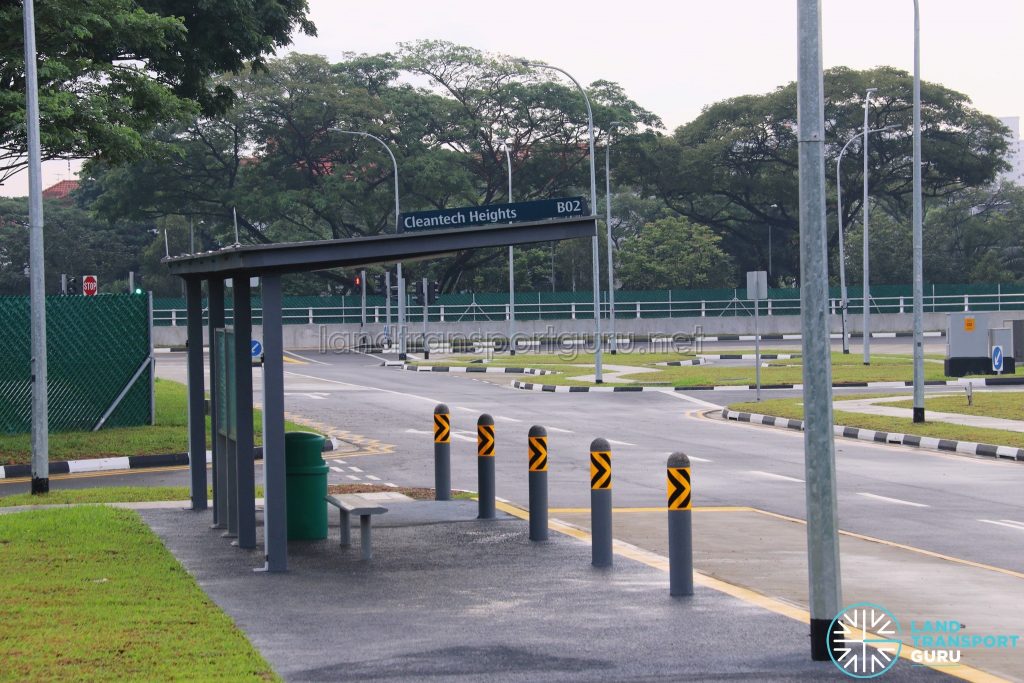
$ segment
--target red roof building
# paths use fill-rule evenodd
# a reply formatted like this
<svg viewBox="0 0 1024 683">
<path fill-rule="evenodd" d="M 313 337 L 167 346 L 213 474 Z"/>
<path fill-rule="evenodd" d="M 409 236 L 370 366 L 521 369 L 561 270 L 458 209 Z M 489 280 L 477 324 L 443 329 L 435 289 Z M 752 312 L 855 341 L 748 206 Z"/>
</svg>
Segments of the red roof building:
<svg viewBox="0 0 1024 683">
<path fill-rule="evenodd" d="M 43 190 L 42 197 L 44 199 L 67 200 L 72 192 L 78 189 L 81 184 L 76 180 L 62 180 Z"/>
</svg>

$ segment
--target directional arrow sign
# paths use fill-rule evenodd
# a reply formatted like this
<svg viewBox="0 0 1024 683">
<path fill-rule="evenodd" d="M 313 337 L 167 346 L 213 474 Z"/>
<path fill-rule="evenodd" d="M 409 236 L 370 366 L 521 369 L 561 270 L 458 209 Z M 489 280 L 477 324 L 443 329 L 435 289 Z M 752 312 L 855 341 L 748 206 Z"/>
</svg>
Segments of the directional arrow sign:
<svg viewBox="0 0 1024 683">
<path fill-rule="evenodd" d="M 257 340 L 251 340 L 251 357 L 258 357 L 263 353 L 263 348 L 261 342 Z"/>
<path fill-rule="evenodd" d="M 1001 345 L 993 345 L 991 354 L 992 368 L 993 372 L 1000 373 L 1003 371 L 1004 361 L 1004 353 Z"/>
<path fill-rule="evenodd" d="M 548 219 L 557 219 L 590 215 L 590 209 L 584 197 L 563 198 L 506 204 L 495 204 L 482 206 L 409 213 L 402 214 L 400 218 L 401 231 L 406 232 L 457 228 L 474 225 L 497 224 L 538 221 Z"/>
</svg>

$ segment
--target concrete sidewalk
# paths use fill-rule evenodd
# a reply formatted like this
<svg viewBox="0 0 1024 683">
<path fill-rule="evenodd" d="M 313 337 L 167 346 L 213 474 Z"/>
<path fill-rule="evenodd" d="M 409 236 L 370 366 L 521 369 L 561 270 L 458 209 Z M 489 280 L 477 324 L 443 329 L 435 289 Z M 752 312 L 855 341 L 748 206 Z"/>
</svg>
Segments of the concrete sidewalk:
<svg viewBox="0 0 1024 683">
<path fill-rule="evenodd" d="M 550 542 L 530 543 L 525 522 L 505 515 L 494 521 L 477 521 L 475 501 L 389 503 L 389 512 L 375 524 L 373 561 L 360 562 L 358 548 L 340 549 L 335 525 L 327 541 L 290 543 L 290 571 L 281 575 L 252 572 L 263 563 L 262 550 L 240 551 L 209 526 L 209 515 L 177 510 L 140 510 L 143 517 L 215 602 L 223 608 L 285 679 L 299 681 L 407 681 L 411 679 L 529 681 L 754 680 L 758 681 L 849 680 L 830 662 L 810 662 L 807 624 L 699 585 L 693 598 L 669 598 L 666 572 L 617 555 L 614 569 L 594 570 L 587 543 L 553 532 Z M 946 676 L 900 659 L 885 680 L 940 680 Z"/>
<path fill-rule="evenodd" d="M 837 401 L 833 403 L 834 409 L 843 411 L 908 419 L 912 419 L 914 411 L 910 408 L 903 408 L 884 405 L 885 403 L 909 400 L 907 396 L 873 398 Z M 927 416 L 929 422 L 940 422 L 980 428 L 993 429 L 1016 432 L 1024 432 L 1024 421 L 992 417 L 987 416 L 940 412 L 929 410 Z M 937 394 L 929 397 L 933 398 L 943 394 Z"/>
</svg>

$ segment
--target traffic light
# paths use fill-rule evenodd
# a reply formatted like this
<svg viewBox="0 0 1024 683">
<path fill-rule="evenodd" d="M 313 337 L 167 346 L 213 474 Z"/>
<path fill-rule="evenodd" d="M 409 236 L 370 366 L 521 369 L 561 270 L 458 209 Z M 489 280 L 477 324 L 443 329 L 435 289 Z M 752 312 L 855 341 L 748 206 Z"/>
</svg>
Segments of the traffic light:
<svg viewBox="0 0 1024 683">
<path fill-rule="evenodd" d="M 73 277 L 70 277 L 67 282 L 67 288 L 66 293 L 69 295 L 78 295 L 78 287 L 77 278 Z"/>
<path fill-rule="evenodd" d="M 361 287 L 362 283 L 361 276 L 357 274 L 354 278 L 353 283 L 354 281 L 354 287 L 357 288 Z"/>
<path fill-rule="evenodd" d="M 433 304 L 437 302 L 440 292 L 440 282 L 436 280 L 432 282 L 428 291 L 428 303 Z"/>
<path fill-rule="evenodd" d="M 377 275 L 378 285 L 378 292 L 382 295 L 386 294 L 386 287 L 387 289 L 386 280 L 386 275 L 383 273 Z"/>
</svg>

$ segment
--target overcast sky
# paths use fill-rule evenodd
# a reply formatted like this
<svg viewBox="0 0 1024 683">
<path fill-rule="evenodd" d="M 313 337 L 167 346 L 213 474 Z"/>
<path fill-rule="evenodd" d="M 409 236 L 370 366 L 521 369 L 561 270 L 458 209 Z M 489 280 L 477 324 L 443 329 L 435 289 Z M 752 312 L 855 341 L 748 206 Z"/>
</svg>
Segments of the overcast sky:
<svg viewBox="0 0 1024 683">
<path fill-rule="evenodd" d="M 655 2 L 618 2 L 562 0 L 524 0 L 496 3 L 480 0 L 398 0 L 378 1 L 309 0 L 318 37 L 297 36 L 292 49 L 340 60 L 344 51 L 374 53 L 393 50 L 397 42 L 440 38 L 490 52 L 510 54 L 558 65 L 584 83 L 603 78 L 620 83 L 633 99 L 662 118 L 669 130 L 694 118 L 704 105 L 735 95 L 766 92 L 796 78 L 796 0 L 682 0 Z M 966 93 L 980 110 L 996 116 L 1024 116 L 1024 0 L 921 0 L 922 77 Z M 858 68 L 889 65 L 911 71 L 913 66 L 913 0 L 823 0 L 823 43 L 825 66 L 843 65 Z M 27 182 L 21 173 L 0 189 L 5 196 L 25 194 Z M 44 186 L 68 175 L 66 163 L 47 164 Z"/>
</svg>

